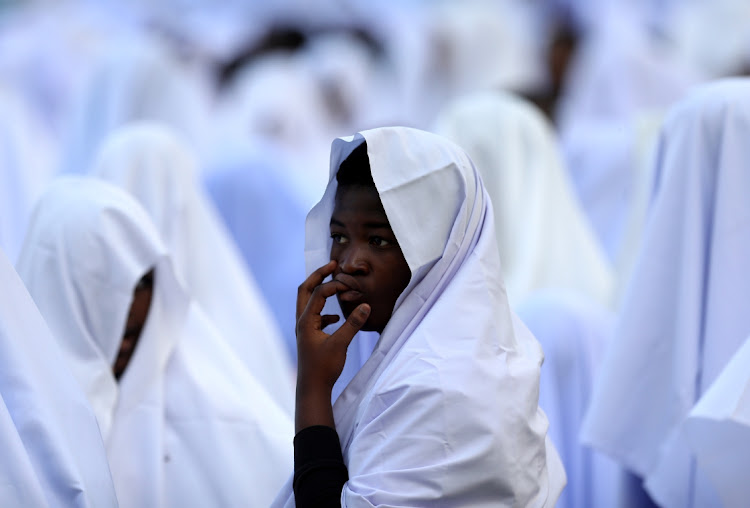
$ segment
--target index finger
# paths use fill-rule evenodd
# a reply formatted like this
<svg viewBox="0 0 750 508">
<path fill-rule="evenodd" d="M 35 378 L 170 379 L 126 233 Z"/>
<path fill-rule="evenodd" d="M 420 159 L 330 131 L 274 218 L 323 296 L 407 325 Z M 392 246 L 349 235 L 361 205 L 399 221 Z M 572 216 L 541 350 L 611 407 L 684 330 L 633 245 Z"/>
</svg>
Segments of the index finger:
<svg viewBox="0 0 750 508">
<path fill-rule="evenodd" d="M 336 266 L 335 260 L 331 260 L 325 265 L 314 271 L 298 288 L 298 292 L 296 306 L 296 318 L 298 321 L 306 307 L 314 289 L 320 285 L 326 277 L 332 274 Z"/>
</svg>

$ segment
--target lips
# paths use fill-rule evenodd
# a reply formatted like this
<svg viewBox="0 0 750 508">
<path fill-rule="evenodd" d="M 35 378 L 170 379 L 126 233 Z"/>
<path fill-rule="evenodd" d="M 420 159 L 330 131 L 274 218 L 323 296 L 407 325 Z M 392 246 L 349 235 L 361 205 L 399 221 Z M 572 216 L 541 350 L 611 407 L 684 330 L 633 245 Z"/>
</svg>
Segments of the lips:
<svg viewBox="0 0 750 508">
<path fill-rule="evenodd" d="M 361 299 L 363 295 L 361 288 L 357 280 L 353 277 L 346 274 L 340 273 L 335 276 L 334 279 L 348 287 L 350 289 L 340 292 L 337 296 L 340 301 L 351 302 L 357 301 Z"/>
</svg>

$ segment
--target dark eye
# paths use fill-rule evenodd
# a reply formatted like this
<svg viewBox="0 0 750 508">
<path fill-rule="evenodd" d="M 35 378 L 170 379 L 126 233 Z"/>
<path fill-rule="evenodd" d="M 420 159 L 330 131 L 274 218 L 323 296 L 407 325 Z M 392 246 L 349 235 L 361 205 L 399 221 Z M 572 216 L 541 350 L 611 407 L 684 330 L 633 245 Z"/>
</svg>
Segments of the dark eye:
<svg viewBox="0 0 750 508">
<path fill-rule="evenodd" d="M 375 236 L 370 238 L 370 243 L 375 246 L 378 247 L 385 247 L 391 245 L 390 241 L 384 238 L 377 236 Z"/>
<path fill-rule="evenodd" d="M 332 238 L 334 243 L 338 244 L 342 244 L 347 243 L 348 239 L 343 235 L 339 233 L 333 233 L 332 232 L 331 237 Z"/>
</svg>

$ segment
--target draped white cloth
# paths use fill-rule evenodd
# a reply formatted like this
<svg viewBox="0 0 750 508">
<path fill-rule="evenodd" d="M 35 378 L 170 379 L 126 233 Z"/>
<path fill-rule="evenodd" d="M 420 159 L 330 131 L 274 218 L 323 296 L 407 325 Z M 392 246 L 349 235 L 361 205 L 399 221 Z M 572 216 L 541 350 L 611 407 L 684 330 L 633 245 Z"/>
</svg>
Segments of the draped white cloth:
<svg viewBox="0 0 750 508">
<path fill-rule="evenodd" d="M 724 507 L 729 508 L 739 508 L 746 505 L 750 496 L 750 485 L 747 480 L 747 472 L 750 468 L 750 379 L 748 368 L 750 364 L 750 340 L 746 340 L 716 380 L 709 388 L 692 410 L 683 425 L 683 430 L 696 458 L 699 467 L 710 479 L 717 491 Z"/>
<path fill-rule="evenodd" d="M 553 129 L 541 112 L 522 99 L 506 93 L 497 91 L 475 94 L 456 100 L 443 111 L 436 122 L 435 131 L 453 140 L 467 152 L 480 172 L 493 204 L 496 236 L 503 266 L 503 274 L 511 304 L 519 303 L 534 290 L 549 287 L 565 288 L 577 291 L 606 306 L 611 306 L 615 284 L 614 273 L 578 201 L 564 166 Z"/>
<path fill-rule="evenodd" d="M 169 248 L 176 270 L 194 299 L 200 305 L 241 360 L 279 405 L 292 414 L 294 405 L 293 372 L 278 325 L 252 275 L 244 265 L 237 248 L 205 193 L 198 178 L 197 161 L 186 145 L 168 129 L 154 124 L 136 124 L 115 131 L 102 148 L 94 165 L 93 174 L 129 191 L 148 212 Z M 260 215 L 247 220 L 264 220 Z"/>
<path fill-rule="evenodd" d="M 65 131 L 65 150 L 62 158 L 61 173 L 82 174 L 88 172 L 100 146 L 113 130 L 125 124 L 138 121 L 158 122 L 169 126 L 201 150 L 208 110 L 210 90 L 203 74 L 180 60 L 173 50 L 158 39 L 135 32 L 107 42 L 107 49 L 94 63 L 80 94 L 73 99 Z"/>
<path fill-rule="evenodd" d="M 0 207 L 0 246 L 11 261 L 15 261 L 21 246 L 33 204 L 47 184 L 52 174 L 52 161 L 54 157 L 54 145 L 35 113 L 15 90 L 0 84 L 0 112 L 4 120 L 0 128 Z"/>
<path fill-rule="evenodd" d="M 680 63 L 669 45 L 662 44 L 632 17 L 629 6 L 622 5 L 612 11 L 581 44 L 570 64 L 556 114 L 565 158 L 577 194 L 603 248 L 612 261 L 618 260 L 630 247 L 626 231 L 642 182 L 635 154 L 639 146 L 638 132 L 641 115 L 645 113 L 662 113 L 685 94 L 701 78 L 693 69 Z"/>
<path fill-rule="evenodd" d="M 545 441 L 548 423 L 538 404 L 539 374 L 543 356 L 538 343 L 509 308 L 503 285 L 489 198 L 473 165 L 460 149 L 441 137 L 412 129 L 395 127 L 365 131 L 351 138 L 335 140 L 332 147 L 330 181 L 321 201 L 307 218 L 306 257 L 308 273 L 329 261 L 331 243 L 329 227 L 337 185 L 335 175 L 342 160 L 365 139 L 373 177 L 391 226 L 413 276 L 396 303 L 394 312 L 370 356 L 334 403 L 334 416 L 349 477 L 340 497 L 342 507 L 396 506 L 553 506 L 564 484 L 564 472 L 552 444 Z M 273 506 L 294 506 L 290 480 L 277 498 Z M 340 312 L 335 298 L 324 312 Z"/>
<path fill-rule="evenodd" d="M 519 316 L 540 343 L 545 353 L 545 362 L 541 372 L 539 404 L 549 419 L 549 436 L 559 452 L 567 474 L 568 483 L 557 503 L 556 508 L 592 507 L 610 506 L 620 493 L 622 472 L 618 466 L 608 458 L 580 443 L 579 436 L 581 425 L 590 400 L 596 373 L 600 365 L 614 326 L 614 313 L 577 293 L 556 289 L 545 289 L 533 293 L 516 307 Z"/>
<path fill-rule="evenodd" d="M 670 112 L 661 133 L 655 168 L 656 186 L 643 244 L 623 305 L 614 336 L 607 353 L 584 426 L 584 440 L 611 455 L 646 479 L 646 487 L 656 502 L 666 507 L 717 506 L 718 500 L 679 431 L 679 425 L 709 385 L 713 382 L 750 332 L 750 291 L 746 282 L 750 277 L 750 227 L 750 207 L 748 203 L 750 145 L 745 141 L 750 129 L 750 81 L 742 79 L 724 81 L 702 87 Z"/>
<path fill-rule="evenodd" d="M 169 256 L 147 214 L 126 192 L 96 179 L 67 178 L 53 184 L 39 201 L 19 260 L 18 271 L 57 338 L 69 366 L 94 409 L 105 442 L 117 496 L 121 507 L 204 506 L 267 506 L 291 467 L 292 422 L 239 362 L 198 306 L 191 301 L 175 274 Z M 153 268 L 154 286 L 149 314 L 133 356 L 118 385 L 111 370 L 121 342 L 136 282 Z"/>
<path fill-rule="evenodd" d="M 0 450 L 0 505 L 10 507 L 117 507 L 117 502 L 104 448 L 95 416 L 83 393 L 68 369 L 51 333 L 26 289 L 4 254 L 0 250 L 0 283 L 3 289 L 0 293 Z"/>
<path fill-rule="evenodd" d="M 225 146 L 221 157 L 208 164 L 204 180 L 207 192 L 233 238 L 245 262 L 253 274 L 275 317 L 284 338 L 287 354 L 296 362 L 296 311 L 295 304 L 299 283 L 305 279 L 304 258 L 304 231 L 305 219 L 308 209 L 304 204 L 305 200 L 288 181 L 289 168 L 279 152 L 268 147 L 254 149 L 241 147 Z"/>
</svg>

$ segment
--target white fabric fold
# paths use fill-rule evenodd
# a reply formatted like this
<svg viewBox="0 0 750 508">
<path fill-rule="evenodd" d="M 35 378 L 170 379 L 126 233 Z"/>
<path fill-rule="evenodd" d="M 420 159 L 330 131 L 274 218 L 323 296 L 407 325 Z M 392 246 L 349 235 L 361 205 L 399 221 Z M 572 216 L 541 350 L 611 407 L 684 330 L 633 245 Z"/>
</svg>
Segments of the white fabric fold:
<svg viewBox="0 0 750 508">
<path fill-rule="evenodd" d="M 117 507 L 117 502 L 104 448 L 95 416 L 83 393 L 68 369 L 51 333 L 23 284 L 5 255 L 0 251 L 0 346 L 0 482 L 0 505 L 34 507 Z"/>
<path fill-rule="evenodd" d="M 539 404 L 549 419 L 549 436 L 559 452 L 567 473 L 568 483 L 557 504 L 557 508 L 591 507 L 608 506 L 618 497 L 621 486 L 622 470 L 609 458 L 581 444 L 579 438 L 580 428 L 590 400 L 596 374 L 613 330 L 615 315 L 602 306 L 574 292 L 556 289 L 546 289 L 534 292 L 516 307 L 519 316 L 541 344 L 545 354 L 545 362 L 541 372 Z"/>
<path fill-rule="evenodd" d="M 294 403 L 293 373 L 280 330 L 251 273 L 243 264 L 241 256 L 198 180 L 196 159 L 186 145 L 168 129 L 155 124 L 134 124 L 115 131 L 103 146 L 95 163 L 93 174 L 129 191 L 148 212 L 170 250 L 176 271 L 194 299 L 200 305 L 241 360 L 279 405 L 292 415 Z M 263 220 L 262 217 L 248 217 L 248 220 Z"/>
<path fill-rule="evenodd" d="M 394 127 L 365 131 L 351 138 L 335 140 L 332 146 L 330 182 L 321 201 L 307 216 L 306 260 L 308 272 L 326 264 L 330 257 L 329 224 L 337 186 L 335 175 L 341 162 L 361 142 L 366 139 L 372 175 L 391 226 L 412 273 L 411 281 L 399 298 L 391 318 L 369 358 L 336 400 L 333 411 L 350 479 L 342 490 L 341 505 L 350 507 L 383 506 L 553 506 L 564 484 L 564 473 L 552 445 L 545 441 L 548 421 L 538 406 L 539 373 L 543 357 L 538 343 L 509 308 L 502 280 L 489 198 L 472 163 L 460 149 L 443 138 L 414 129 Z M 278 496 L 273 506 L 294 506 L 291 480 Z M 325 313 L 341 313 L 336 300 L 330 299 Z"/>
<path fill-rule="evenodd" d="M 54 183 L 38 202 L 19 261 L 19 273 L 57 337 L 67 361 L 94 408 L 104 438 L 118 500 L 121 507 L 204 506 L 258 506 L 269 503 L 291 466 L 292 422 L 245 369 L 197 305 L 189 297 L 174 272 L 166 250 L 145 211 L 124 191 L 96 179 L 66 178 Z M 154 269 L 154 289 L 148 316 L 131 361 L 118 384 L 111 370 L 120 345 L 136 283 L 149 270 Z M 259 483 L 241 480 L 258 477 Z"/>
<path fill-rule="evenodd" d="M 578 201 L 564 165 L 552 126 L 537 109 L 522 99 L 504 92 L 494 91 L 470 95 L 457 100 L 444 109 L 435 124 L 435 131 L 453 140 L 467 152 L 480 172 L 493 204 L 496 236 L 503 266 L 503 274 L 511 303 L 519 303 L 535 290 L 552 287 L 575 290 L 606 306 L 611 306 L 615 282 L 613 270 Z"/>
<path fill-rule="evenodd" d="M 750 362 L 750 339 L 746 341 L 692 410 L 683 425 L 683 431 L 692 450 L 696 457 L 699 468 L 708 476 L 718 493 L 724 507 L 729 508 L 739 508 L 745 506 L 750 498 L 750 486 L 745 476 L 750 467 L 750 377 L 748 369 Z"/>
<path fill-rule="evenodd" d="M 750 290 L 746 281 L 750 279 L 750 207 L 748 203 L 750 145 L 745 141 L 750 131 L 750 81 L 736 78 L 701 87 L 671 111 L 662 130 L 656 158 L 655 189 L 643 242 L 614 336 L 606 356 L 583 429 L 585 441 L 606 452 L 646 479 L 646 488 L 657 503 L 665 507 L 716 506 L 718 499 L 679 431 L 680 424 L 709 385 L 713 382 L 750 332 Z"/>
</svg>

